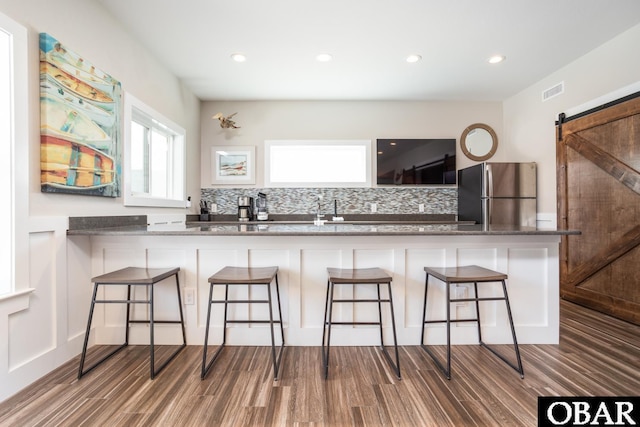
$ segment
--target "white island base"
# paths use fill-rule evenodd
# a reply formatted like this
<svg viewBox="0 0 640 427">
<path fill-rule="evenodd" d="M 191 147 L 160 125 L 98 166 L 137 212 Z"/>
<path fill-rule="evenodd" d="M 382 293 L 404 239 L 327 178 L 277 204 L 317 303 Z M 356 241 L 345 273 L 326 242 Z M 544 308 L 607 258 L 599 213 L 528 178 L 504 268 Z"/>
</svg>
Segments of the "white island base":
<svg viewBox="0 0 640 427">
<path fill-rule="evenodd" d="M 424 294 L 425 266 L 477 265 L 509 274 L 507 285 L 519 344 L 557 344 L 559 340 L 559 235 L 523 235 L 311 236 L 191 236 L 115 235 L 69 236 L 69 282 L 79 291 L 76 315 L 87 316 L 92 292 L 90 277 L 129 266 L 144 267 L 179 266 L 188 345 L 203 345 L 209 289 L 208 277 L 225 266 L 278 266 L 286 345 L 291 346 L 321 346 L 328 267 L 347 268 L 380 267 L 391 274 L 398 341 L 399 345 L 419 345 Z M 124 306 L 96 307 L 93 340 L 95 344 L 115 344 L 123 341 Z M 510 344 L 511 338 L 504 301 L 481 303 L 483 339 L 488 343 Z M 380 342 L 377 326 L 334 326 L 332 330 L 332 345 L 376 345 Z M 228 345 L 270 345 L 268 325 L 236 325 L 228 328 Z M 376 321 L 377 316 L 376 304 L 339 304 L 334 310 L 334 320 Z M 178 315 L 174 289 L 167 283 L 156 288 L 156 319 L 176 319 Z M 445 318 L 444 284 L 431 277 L 429 292 L 428 319 Z M 476 323 L 452 324 L 452 344 L 478 344 Z M 268 319 L 267 306 L 235 305 L 229 307 L 230 318 Z M 156 344 L 170 344 L 180 341 L 179 327 L 167 325 L 156 325 Z M 222 306 L 217 304 L 213 308 L 210 338 L 211 346 L 220 343 L 222 335 Z M 427 325 L 425 337 L 428 344 L 445 344 L 445 326 Z M 148 325 L 132 325 L 130 344 L 148 344 Z M 452 319 L 473 316 L 475 308 L 472 302 L 452 304 Z M 265 296 L 266 290 L 233 286 L 230 295 L 240 298 Z M 500 284 L 479 284 L 480 292 L 483 296 L 500 294 Z M 354 292 L 360 297 L 376 291 L 374 286 L 357 285 Z M 147 318 L 147 306 L 133 308 L 136 318 Z M 340 286 L 340 298 L 351 295 L 352 286 Z M 462 285 L 451 292 L 472 292 L 472 286 Z M 385 340 L 392 342 L 391 327 L 385 327 Z M 383 305 L 384 324 L 390 325 L 388 312 Z M 115 296 L 123 296 L 124 290 L 108 290 Z M 223 292 L 223 287 L 217 287 L 216 292 Z"/>
</svg>

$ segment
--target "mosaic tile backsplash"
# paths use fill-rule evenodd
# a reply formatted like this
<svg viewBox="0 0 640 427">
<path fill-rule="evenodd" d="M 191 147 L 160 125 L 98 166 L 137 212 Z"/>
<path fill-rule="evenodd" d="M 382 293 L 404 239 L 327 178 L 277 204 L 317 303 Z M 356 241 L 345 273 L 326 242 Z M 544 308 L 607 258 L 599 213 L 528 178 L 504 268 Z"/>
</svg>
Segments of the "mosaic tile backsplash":
<svg viewBox="0 0 640 427">
<path fill-rule="evenodd" d="M 256 198 L 259 190 L 267 195 L 268 213 L 273 214 L 316 214 L 318 207 L 318 196 L 322 196 L 321 205 L 322 214 L 334 214 L 334 201 L 336 202 L 338 215 L 349 214 L 367 214 L 372 213 L 371 205 L 376 204 L 377 214 L 419 214 L 419 205 L 424 203 L 424 214 L 457 214 L 457 188 L 403 187 L 384 187 L 382 188 L 222 188 L 201 188 L 201 199 L 216 205 L 217 214 L 226 215 L 237 215 L 237 201 L 239 196 L 247 196 Z"/>
</svg>

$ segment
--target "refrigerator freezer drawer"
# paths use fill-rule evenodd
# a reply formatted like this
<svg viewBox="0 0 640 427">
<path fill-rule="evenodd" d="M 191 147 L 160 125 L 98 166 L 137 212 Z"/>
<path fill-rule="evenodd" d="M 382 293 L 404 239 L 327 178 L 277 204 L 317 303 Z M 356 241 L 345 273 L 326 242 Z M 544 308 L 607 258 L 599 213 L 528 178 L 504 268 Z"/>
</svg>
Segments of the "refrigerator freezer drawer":
<svg viewBox="0 0 640 427">
<path fill-rule="evenodd" d="M 536 227 L 536 216 L 537 206 L 536 199 L 514 198 L 503 198 L 501 199 L 491 198 L 483 200 L 486 205 L 484 223 L 494 225 L 516 225 L 528 227 Z"/>
</svg>

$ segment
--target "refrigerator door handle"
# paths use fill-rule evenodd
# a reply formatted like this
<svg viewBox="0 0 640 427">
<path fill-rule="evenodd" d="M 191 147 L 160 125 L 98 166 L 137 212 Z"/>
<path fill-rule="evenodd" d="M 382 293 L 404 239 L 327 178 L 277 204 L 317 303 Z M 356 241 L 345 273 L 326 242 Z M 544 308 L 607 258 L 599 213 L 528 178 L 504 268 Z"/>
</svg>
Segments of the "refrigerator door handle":
<svg viewBox="0 0 640 427">
<path fill-rule="evenodd" d="M 485 185 L 485 193 L 486 197 L 490 198 L 493 197 L 494 192 L 493 191 L 494 187 L 493 186 L 493 173 L 492 168 L 490 164 L 486 164 L 485 171 L 486 176 Z"/>
<path fill-rule="evenodd" d="M 491 223 L 491 216 L 493 200 L 492 198 L 484 198 L 482 201 L 484 205 L 483 207 L 482 214 L 482 220 L 484 225 L 487 226 Z"/>
</svg>

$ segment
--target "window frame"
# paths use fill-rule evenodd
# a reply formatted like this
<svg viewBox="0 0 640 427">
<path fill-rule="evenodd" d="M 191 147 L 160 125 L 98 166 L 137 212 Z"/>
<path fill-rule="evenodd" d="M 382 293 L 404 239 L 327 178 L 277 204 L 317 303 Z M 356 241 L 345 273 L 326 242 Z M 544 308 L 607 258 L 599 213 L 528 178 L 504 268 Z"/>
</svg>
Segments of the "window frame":
<svg viewBox="0 0 640 427">
<path fill-rule="evenodd" d="M 162 207 L 181 208 L 186 207 L 186 130 L 156 111 L 129 93 L 124 94 L 124 134 L 123 187 L 124 206 Z M 136 122 L 151 129 L 159 131 L 173 139 L 169 143 L 172 154 L 167 157 L 169 165 L 169 174 L 166 180 L 167 186 L 172 186 L 174 191 L 180 194 L 175 198 L 153 196 L 151 188 L 147 193 L 133 192 L 132 187 L 132 122 Z M 175 176 L 181 176 L 182 182 L 175 183 Z M 146 167 L 151 167 L 147 162 Z"/>
<path fill-rule="evenodd" d="M 320 187 L 323 188 L 342 188 L 363 187 L 368 188 L 372 187 L 372 140 L 359 139 L 355 140 L 265 140 L 264 173 L 264 187 L 279 188 L 295 187 L 314 188 Z M 364 171 L 364 175 L 363 180 L 356 181 L 352 181 L 320 179 L 293 179 L 290 181 L 272 180 L 271 170 L 273 165 L 272 153 L 272 149 L 282 149 L 303 150 L 310 147 L 314 148 L 317 147 L 322 151 L 311 160 L 317 162 L 318 159 L 329 157 L 335 158 L 341 154 L 346 147 L 354 147 L 363 148 L 363 157 L 361 160 Z M 313 168 L 312 164 L 306 169 L 306 173 Z M 331 170 L 331 165 L 327 165 L 328 169 Z"/>
</svg>

